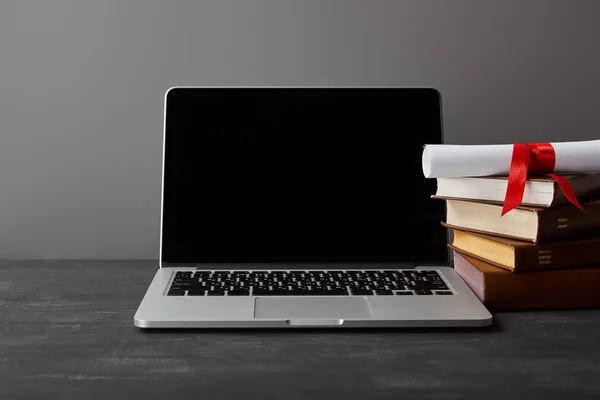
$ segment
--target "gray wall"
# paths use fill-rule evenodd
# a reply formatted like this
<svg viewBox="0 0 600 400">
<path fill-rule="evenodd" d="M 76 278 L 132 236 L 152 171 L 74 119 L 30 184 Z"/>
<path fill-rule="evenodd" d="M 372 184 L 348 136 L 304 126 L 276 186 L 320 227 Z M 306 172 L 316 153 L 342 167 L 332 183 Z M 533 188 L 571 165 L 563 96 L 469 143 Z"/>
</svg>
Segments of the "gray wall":
<svg viewBox="0 0 600 400">
<path fill-rule="evenodd" d="M 446 139 L 451 143 L 502 143 L 516 141 L 593 139 L 600 133 L 600 32 L 598 0 L 409 1 L 201 0 L 0 0 L 0 258 L 156 258 L 158 254 L 159 206 L 163 93 L 172 85 L 422 85 L 437 87 L 443 94 Z"/>
</svg>

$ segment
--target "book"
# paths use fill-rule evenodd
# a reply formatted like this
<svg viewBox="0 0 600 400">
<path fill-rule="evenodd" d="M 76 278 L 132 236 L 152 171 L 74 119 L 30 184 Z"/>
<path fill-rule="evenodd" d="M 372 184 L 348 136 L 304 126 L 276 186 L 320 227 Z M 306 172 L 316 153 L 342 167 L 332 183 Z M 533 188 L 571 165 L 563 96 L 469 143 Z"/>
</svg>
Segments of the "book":
<svg viewBox="0 0 600 400">
<path fill-rule="evenodd" d="M 523 206 L 519 206 L 502 216 L 502 204 L 466 200 L 446 199 L 446 221 L 447 227 L 483 233 L 539 243 L 569 239 L 575 239 L 590 236 L 594 236 L 600 233 L 600 201 L 582 204 L 586 213 L 571 204 L 558 207 L 546 208 Z"/>
<path fill-rule="evenodd" d="M 596 264 L 600 266 L 600 237 L 582 239 L 578 240 L 566 240 L 540 244 L 496 236 L 456 229 L 452 229 L 452 237 L 449 243 L 448 247 L 512 272 L 537 271 L 541 270 L 573 268 Z"/>
<path fill-rule="evenodd" d="M 458 199 L 481 200 L 493 202 L 504 202 L 508 181 L 508 176 L 487 176 L 485 177 L 443 177 L 437 178 L 437 188 L 434 196 Z M 555 180 L 547 176 L 533 176 L 527 178 L 523 196 L 522 205 L 548 208 L 568 204 L 567 199 Z M 588 174 L 575 174 L 561 175 L 568 179 L 580 203 L 600 198 L 600 173 L 590 173 Z"/>
<path fill-rule="evenodd" d="M 513 273 L 476 258 L 454 250 L 453 255 L 455 270 L 482 302 L 491 311 L 509 311 L 600 308 L 600 263 L 592 267 L 517 273 Z"/>
</svg>

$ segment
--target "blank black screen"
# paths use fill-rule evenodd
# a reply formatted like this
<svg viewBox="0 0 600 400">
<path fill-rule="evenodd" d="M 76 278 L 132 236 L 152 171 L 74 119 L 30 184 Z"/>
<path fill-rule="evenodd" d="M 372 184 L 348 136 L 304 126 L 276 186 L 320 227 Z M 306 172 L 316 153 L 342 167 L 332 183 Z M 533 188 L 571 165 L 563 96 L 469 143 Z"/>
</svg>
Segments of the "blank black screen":
<svg viewBox="0 0 600 400">
<path fill-rule="evenodd" d="M 162 239 L 162 262 L 170 263 L 445 263 L 448 259 L 446 231 L 440 224 L 445 211 L 443 201 L 430 199 L 436 188 L 435 179 L 424 179 L 421 164 L 423 144 L 442 143 L 441 102 L 438 91 L 421 88 L 174 88 L 167 93 L 166 104 Z"/>
</svg>

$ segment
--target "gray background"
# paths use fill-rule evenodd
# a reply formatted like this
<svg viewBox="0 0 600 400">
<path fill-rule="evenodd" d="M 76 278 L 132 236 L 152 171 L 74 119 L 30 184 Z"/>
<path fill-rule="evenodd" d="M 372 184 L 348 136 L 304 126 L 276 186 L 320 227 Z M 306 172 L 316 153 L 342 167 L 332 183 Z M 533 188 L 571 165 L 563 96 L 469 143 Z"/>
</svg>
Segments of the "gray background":
<svg viewBox="0 0 600 400">
<path fill-rule="evenodd" d="M 200 0 L 0 0 L 0 258 L 157 258 L 158 250 L 163 94 L 172 85 L 421 85 L 437 87 L 443 95 L 446 142 L 462 144 L 594 139 L 600 131 L 600 22 L 600 0 L 408 1 Z"/>
</svg>

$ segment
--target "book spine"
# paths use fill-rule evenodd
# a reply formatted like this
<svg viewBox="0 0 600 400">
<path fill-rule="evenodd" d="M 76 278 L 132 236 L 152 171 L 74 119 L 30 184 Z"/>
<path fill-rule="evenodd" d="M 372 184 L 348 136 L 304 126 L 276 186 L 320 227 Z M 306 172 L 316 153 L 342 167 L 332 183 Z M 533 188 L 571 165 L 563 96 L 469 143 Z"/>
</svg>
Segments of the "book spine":
<svg viewBox="0 0 600 400">
<path fill-rule="evenodd" d="M 577 177 L 573 177 L 569 179 L 575 194 L 580 203 L 591 201 L 600 197 L 600 173 L 594 173 L 590 174 L 585 174 Z M 558 186 L 558 184 L 554 181 L 554 198 L 551 204 L 551 207 L 560 206 L 570 204 L 564 193 Z"/>
<path fill-rule="evenodd" d="M 584 212 L 573 206 L 568 206 L 548 209 L 538 212 L 538 219 L 539 217 L 536 243 L 545 243 L 565 239 L 573 239 L 587 235 L 592 235 L 596 236 L 600 235 L 600 203 L 583 205 L 587 212 Z"/>
<path fill-rule="evenodd" d="M 515 261 L 514 272 L 523 272 L 541 270 L 559 269 L 577 267 L 582 267 L 588 265 L 597 264 L 599 259 L 598 252 L 600 249 L 600 240 L 582 241 L 570 241 L 542 244 L 535 246 L 513 246 Z"/>
<path fill-rule="evenodd" d="M 598 268 L 587 270 L 583 269 L 561 270 L 516 274 L 505 271 L 501 273 L 491 272 L 484 272 L 484 286 L 483 293 L 484 303 L 490 310 L 497 311 L 539 310 L 546 309 L 573 309 L 600 308 L 600 272 Z"/>
</svg>

